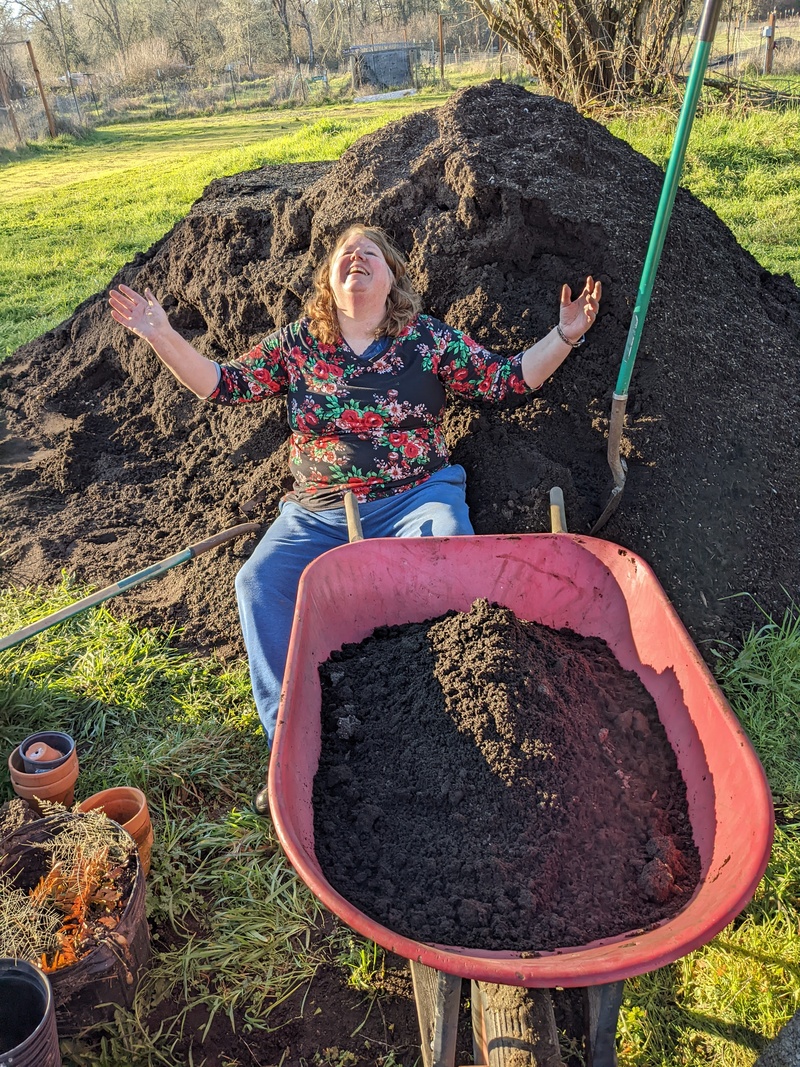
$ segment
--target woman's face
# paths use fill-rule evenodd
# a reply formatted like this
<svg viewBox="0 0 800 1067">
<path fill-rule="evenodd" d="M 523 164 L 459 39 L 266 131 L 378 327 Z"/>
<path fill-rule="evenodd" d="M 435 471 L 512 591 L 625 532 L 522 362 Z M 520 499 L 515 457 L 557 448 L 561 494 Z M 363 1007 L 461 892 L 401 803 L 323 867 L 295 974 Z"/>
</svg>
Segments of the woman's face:
<svg viewBox="0 0 800 1067">
<path fill-rule="evenodd" d="M 336 305 L 341 308 L 349 306 L 355 296 L 374 296 L 374 303 L 384 307 L 393 283 L 393 275 L 379 246 L 362 234 L 356 233 L 349 236 L 335 252 L 330 265 L 330 283 Z"/>
</svg>

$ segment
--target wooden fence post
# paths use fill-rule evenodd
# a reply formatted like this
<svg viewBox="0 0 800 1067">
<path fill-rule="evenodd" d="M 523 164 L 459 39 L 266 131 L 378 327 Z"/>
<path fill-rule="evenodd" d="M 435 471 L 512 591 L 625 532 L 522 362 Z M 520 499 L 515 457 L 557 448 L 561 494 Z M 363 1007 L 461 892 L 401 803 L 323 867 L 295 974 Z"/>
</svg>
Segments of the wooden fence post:
<svg viewBox="0 0 800 1067">
<path fill-rule="evenodd" d="M 23 141 L 12 105 L 6 77 L 4 70 L 0 66 L 0 93 L 2 96 L 3 105 L 7 111 L 18 143 L 22 145 Z"/>
<path fill-rule="evenodd" d="M 770 13 L 768 22 L 766 48 L 764 64 L 764 74 L 769 74 L 772 72 L 773 58 L 775 43 L 776 17 L 776 10 Z"/>
<path fill-rule="evenodd" d="M 443 22 L 442 15 L 439 13 L 438 20 L 439 52 L 440 54 L 440 81 L 444 84 L 444 51 L 443 28 Z"/>
<path fill-rule="evenodd" d="M 26 40 L 25 43 L 28 50 L 34 74 L 43 104 L 48 123 L 50 134 L 53 139 L 57 136 L 55 124 L 45 93 L 38 67 L 30 40 Z"/>
</svg>

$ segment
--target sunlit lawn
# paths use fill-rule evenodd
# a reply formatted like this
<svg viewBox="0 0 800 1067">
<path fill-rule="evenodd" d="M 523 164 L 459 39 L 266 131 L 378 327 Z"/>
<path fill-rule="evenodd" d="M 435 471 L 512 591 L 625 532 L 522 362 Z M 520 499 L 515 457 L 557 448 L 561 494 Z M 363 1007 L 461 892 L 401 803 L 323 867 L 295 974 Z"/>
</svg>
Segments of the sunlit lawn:
<svg viewBox="0 0 800 1067">
<path fill-rule="evenodd" d="M 105 287 L 113 274 L 139 251 L 145 250 L 183 217 L 211 179 L 270 164 L 335 159 L 359 137 L 420 106 L 434 106 L 443 96 L 430 94 L 422 99 L 389 101 L 378 107 L 366 104 L 295 111 L 233 113 L 207 118 L 118 124 L 96 131 L 88 141 L 44 146 L 19 161 L 13 159 L 0 168 L 0 354 L 6 354 L 66 318 L 82 300 Z"/>
</svg>

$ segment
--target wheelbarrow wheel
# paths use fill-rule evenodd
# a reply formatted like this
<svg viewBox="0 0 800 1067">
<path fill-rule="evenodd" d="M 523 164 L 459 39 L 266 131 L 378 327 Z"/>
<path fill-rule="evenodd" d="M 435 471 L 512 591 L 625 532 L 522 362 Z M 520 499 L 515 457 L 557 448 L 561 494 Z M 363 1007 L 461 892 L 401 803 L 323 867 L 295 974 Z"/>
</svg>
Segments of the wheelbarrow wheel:
<svg viewBox="0 0 800 1067">
<path fill-rule="evenodd" d="M 253 800 L 253 806 L 256 813 L 262 816 L 268 816 L 270 813 L 269 800 L 268 785 L 266 784 L 255 793 Z"/>
<path fill-rule="evenodd" d="M 471 992 L 473 1035 L 473 1053 L 476 1064 L 489 1067 L 562 1067 L 558 1036 L 551 997 L 547 989 L 532 989 L 472 981 Z"/>
</svg>

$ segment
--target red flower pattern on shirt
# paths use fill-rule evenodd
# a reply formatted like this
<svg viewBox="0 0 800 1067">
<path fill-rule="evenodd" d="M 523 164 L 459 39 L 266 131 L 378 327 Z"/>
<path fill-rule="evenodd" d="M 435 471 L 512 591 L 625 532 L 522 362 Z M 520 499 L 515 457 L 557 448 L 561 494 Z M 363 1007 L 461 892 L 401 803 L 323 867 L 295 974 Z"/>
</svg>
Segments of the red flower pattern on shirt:
<svg viewBox="0 0 800 1067">
<path fill-rule="evenodd" d="M 288 417 L 291 430 L 290 466 L 295 478 L 294 498 L 313 507 L 340 505 L 342 491 L 350 487 L 361 502 L 407 490 L 450 461 L 441 428 L 447 389 L 465 398 L 498 401 L 510 395 L 531 392 L 520 375 L 521 354 L 505 359 L 485 349 L 471 338 L 431 317 L 419 315 L 375 357 L 363 361 L 342 341 L 336 345 L 321 344 L 309 331 L 306 319 L 274 332 L 241 359 L 220 366 L 220 384 L 209 399 L 221 403 L 239 403 L 266 399 L 279 393 L 288 393 Z"/>
</svg>

